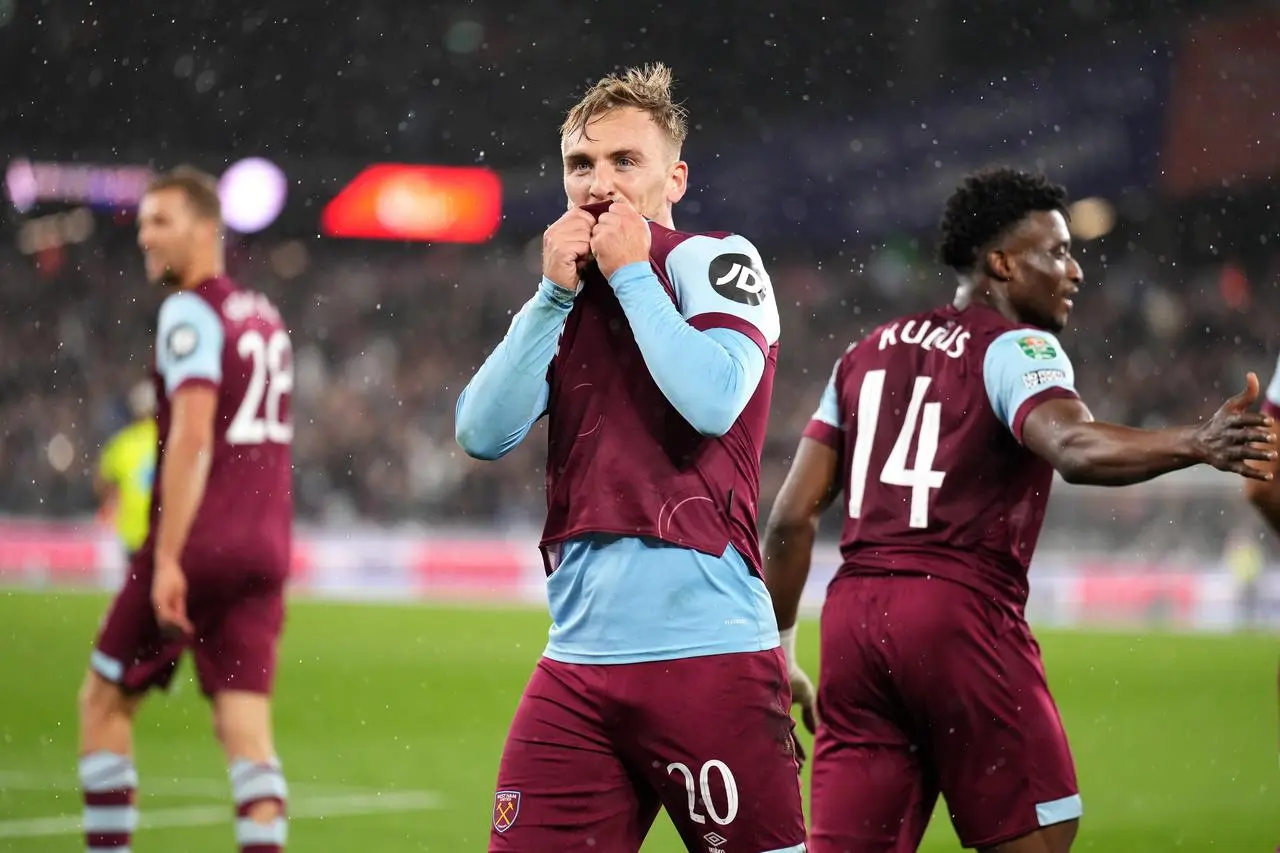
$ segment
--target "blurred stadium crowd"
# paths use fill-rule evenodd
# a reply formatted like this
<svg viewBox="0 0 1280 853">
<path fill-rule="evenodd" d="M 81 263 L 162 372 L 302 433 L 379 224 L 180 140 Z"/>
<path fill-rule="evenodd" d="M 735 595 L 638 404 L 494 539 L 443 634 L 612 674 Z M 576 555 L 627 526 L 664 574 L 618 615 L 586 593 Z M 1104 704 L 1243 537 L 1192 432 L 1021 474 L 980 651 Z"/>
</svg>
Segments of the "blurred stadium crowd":
<svg viewBox="0 0 1280 853">
<path fill-rule="evenodd" d="M 187 161 L 216 171 L 247 153 L 280 159 L 294 182 L 287 211 L 274 229 L 229 241 L 230 271 L 280 304 L 294 334 L 297 491 L 299 518 L 313 522 L 538 524 L 543 510 L 541 429 L 501 466 L 470 461 L 452 442 L 453 406 L 460 389 L 537 284 L 537 232 L 560 205 L 553 151 L 555 120 L 581 85 L 618 64 L 663 59 L 673 66 L 694 121 L 688 152 L 694 189 L 677 212 L 678 226 L 738 229 L 756 242 L 768 262 L 783 314 L 780 360 L 763 474 L 762 519 L 834 361 L 846 346 L 892 315 L 949 299 L 954 284 L 933 264 L 928 222 L 951 184 L 966 169 L 997 158 L 1046 169 L 1076 194 L 1103 197 L 1115 220 L 1079 248 L 1087 279 L 1066 337 L 1080 389 L 1098 417 L 1142 426 L 1197 420 L 1237 389 L 1247 369 L 1271 376 L 1280 260 L 1273 233 L 1280 132 L 1273 110 L 1280 74 L 1275 5 L 1245 0 L 1042 3 L 1031 16 L 1019 1 L 910 0 L 833 15 L 830 3 L 797 0 L 782 19 L 769 5 L 710 0 L 692 14 L 667 5 L 637 27 L 626 7 L 575 0 L 516 4 L 493 0 L 399 8 L 366 1 L 349 8 L 300 0 L 224 5 L 198 0 L 177 21 L 80 0 L 42 0 L 37 7 L 0 3 L 0 77 L 28 82 L 0 91 L 0 163 L 11 157 L 166 168 Z M 93 510 L 92 473 L 101 443 L 124 422 L 127 390 L 150 370 L 158 292 L 145 287 L 128 214 L 97 208 L 84 240 L 41 251 L 22 246 L 22 230 L 58 208 L 0 211 L 0 513 L 74 517 Z M 375 244 L 316 238 L 318 211 L 359 169 L 379 161 L 486 166 L 501 174 L 503 226 L 494 241 L 480 245 Z M 1223 519 L 1216 490 L 1205 505 L 1142 508 L 1153 530 L 1183 513 L 1197 521 L 1196 534 Z M 1100 523 L 1097 528 L 1132 537 L 1133 526 Z"/>
<path fill-rule="evenodd" d="M 292 326 L 295 343 L 297 496 L 300 517 L 314 521 L 538 523 L 544 505 L 541 474 L 544 445 L 540 428 L 504 465 L 473 462 L 453 442 L 453 407 L 458 393 L 539 280 L 536 245 L 356 249 L 338 244 L 264 241 L 234 246 L 229 264 L 237 277 L 274 297 Z M 135 247 L 119 236 L 29 258 L 0 249 L 6 300 L 27 307 L 0 315 L 0 511 L 65 515 L 93 511 L 92 472 L 100 445 L 126 418 L 124 399 L 132 383 L 148 375 L 154 350 L 151 330 L 161 294 L 145 285 Z M 1131 244 L 1106 253 L 1087 243 L 1082 253 L 1088 279 L 1065 340 L 1076 367 L 1078 386 L 1098 417 L 1146 426 L 1198 420 L 1236 389 L 1248 368 L 1270 378 L 1269 339 L 1279 309 L 1280 254 L 1258 287 L 1236 266 L 1219 263 L 1190 269 L 1170 264 Z M 927 243 L 907 243 L 825 261 L 773 256 L 770 269 L 782 308 L 783 334 L 762 486 L 765 506 L 781 484 L 790 454 L 843 347 L 893 315 L 949 299 L 953 284 L 931 261 Z"/>
</svg>

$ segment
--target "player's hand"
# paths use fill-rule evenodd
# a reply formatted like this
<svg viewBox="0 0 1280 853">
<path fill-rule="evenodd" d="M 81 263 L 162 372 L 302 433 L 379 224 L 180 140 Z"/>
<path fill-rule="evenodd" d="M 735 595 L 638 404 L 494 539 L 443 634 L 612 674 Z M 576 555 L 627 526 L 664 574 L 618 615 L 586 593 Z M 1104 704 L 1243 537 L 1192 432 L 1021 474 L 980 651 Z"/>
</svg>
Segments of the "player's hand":
<svg viewBox="0 0 1280 853">
<path fill-rule="evenodd" d="M 581 281 L 581 271 L 591 259 L 591 235 L 595 221 L 593 215 L 576 206 L 569 210 L 558 220 L 546 229 L 543 238 L 543 276 L 566 290 L 576 291 Z"/>
<path fill-rule="evenodd" d="M 1245 389 L 1225 402 L 1209 421 L 1196 428 L 1193 438 L 1199 457 L 1205 462 L 1221 470 L 1260 480 L 1271 480 L 1271 472 L 1249 465 L 1250 460 L 1269 461 L 1276 458 L 1274 422 L 1270 417 L 1250 410 L 1258 398 L 1260 386 L 1256 375 L 1250 371 L 1247 375 Z"/>
<path fill-rule="evenodd" d="M 815 734 L 817 725 L 816 704 L 816 690 L 811 680 L 804 671 L 797 666 L 791 666 L 789 673 L 793 705 L 800 706 L 802 723 L 809 734 Z M 798 763 L 802 769 L 808 756 L 798 735 L 793 731 L 792 738 Z"/>
<path fill-rule="evenodd" d="M 816 690 L 811 680 L 805 672 L 797 666 L 793 666 L 789 673 L 793 704 L 800 706 L 802 722 L 809 733 L 815 734 L 817 726 L 816 701 Z"/>
<path fill-rule="evenodd" d="M 600 215 L 591 234 L 590 246 L 601 271 L 608 280 L 619 268 L 632 263 L 650 261 L 651 235 L 648 222 L 626 201 L 615 201 L 606 212 Z"/>
<path fill-rule="evenodd" d="M 163 635 L 168 638 L 194 635 L 194 629 L 187 616 L 187 584 L 184 573 L 176 560 L 157 556 L 152 585 L 152 601 L 157 621 Z"/>
</svg>

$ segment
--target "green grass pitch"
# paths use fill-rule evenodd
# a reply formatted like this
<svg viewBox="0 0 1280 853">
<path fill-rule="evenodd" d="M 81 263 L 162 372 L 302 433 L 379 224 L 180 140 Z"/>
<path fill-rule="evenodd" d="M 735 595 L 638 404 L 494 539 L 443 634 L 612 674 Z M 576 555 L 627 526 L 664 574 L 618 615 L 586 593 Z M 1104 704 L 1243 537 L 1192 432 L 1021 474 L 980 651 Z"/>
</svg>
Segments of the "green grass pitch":
<svg viewBox="0 0 1280 853">
<path fill-rule="evenodd" d="M 341 604 L 294 600 L 281 657 L 276 718 L 279 750 L 293 789 L 290 849 L 301 851 L 466 851 L 486 849 L 496 765 L 508 719 L 545 638 L 546 618 L 542 611 Z M 1212 636 L 1043 632 L 1041 638 L 1051 679 L 1071 736 L 1084 792 L 1085 818 L 1075 850 L 1133 853 L 1274 851 L 1280 843 L 1280 771 L 1277 767 L 1276 638 L 1262 635 Z M 75 694 L 106 598 L 96 595 L 0 591 L 0 852 L 51 853 L 82 850 L 75 825 L 80 806 L 75 784 L 76 730 Z M 223 762 L 210 733 L 207 712 L 184 668 L 172 696 L 155 696 L 140 716 L 137 747 L 144 827 L 135 838 L 134 851 L 228 851 L 233 849 Z M 929 852 L 959 849 L 941 810 L 923 848 Z M 662 817 L 644 850 L 673 853 L 681 848 Z M 804 624 L 800 651 L 816 672 L 816 626 Z"/>
</svg>

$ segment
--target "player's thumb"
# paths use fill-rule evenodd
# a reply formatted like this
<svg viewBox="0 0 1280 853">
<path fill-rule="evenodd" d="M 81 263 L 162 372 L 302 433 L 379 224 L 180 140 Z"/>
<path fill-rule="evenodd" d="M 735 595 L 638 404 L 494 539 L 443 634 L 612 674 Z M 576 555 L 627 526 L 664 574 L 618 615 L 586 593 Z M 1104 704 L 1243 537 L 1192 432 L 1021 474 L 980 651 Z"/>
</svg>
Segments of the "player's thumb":
<svg viewBox="0 0 1280 853">
<path fill-rule="evenodd" d="M 1231 409 L 1243 410 L 1252 406 L 1259 396 L 1260 390 L 1260 384 L 1256 374 L 1251 371 L 1246 374 L 1246 382 L 1244 390 L 1230 399 L 1227 404 Z"/>
<path fill-rule="evenodd" d="M 174 623 L 181 628 L 183 632 L 189 635 L 193 633 L 193 627 L 188 617 L 184 593 L 179 593 L 175 597 L 172 607 Z"/>
<path fill-rule="evenodd" d="M 815 707 L 812 701 L 802 705 L 802 721 L 807 731 L 811 734 L 815 734 L 817 726 L 817 717 Z"/>
</svg>

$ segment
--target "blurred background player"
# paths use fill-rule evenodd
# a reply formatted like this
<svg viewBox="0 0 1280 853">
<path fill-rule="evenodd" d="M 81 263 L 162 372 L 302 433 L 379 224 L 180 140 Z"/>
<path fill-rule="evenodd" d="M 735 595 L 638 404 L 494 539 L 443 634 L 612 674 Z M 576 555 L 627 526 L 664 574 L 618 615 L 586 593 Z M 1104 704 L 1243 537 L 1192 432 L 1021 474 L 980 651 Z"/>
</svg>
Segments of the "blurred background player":
<svg viewBox="0 0 1280 853">
<path fill-rule="evenodd" d="M 805 837 L 783 659 L 767 592 L 760 578 L 756 518 L 759 466 L 776 360 L 779 319 L 768 277 L 754 245 L 738 234 L 692 235 L 673 230 L 672 207 L 686 194 L 687 166 L 679 157 L 686 132 L 685 111 L 672 102 L 670 70 L 656 64 L 601 79 L 568 114 L 560 137 L 569 210 L 544 233 L 542 282 L 458 400 L 455 428 L 459 444 L 473 457 L 496 460 L 516 446 L 543 415 L 548 415 L 547 516 L 542 541 L 553 622 L 547 647 L 516 711 L 499 769 L 490 850 L 538 853 L 586 847 L 623 853 L 638 850 L 661 805 L 666 807 L 688 850 L 717 850 L 728 840 L 741 852 L 803 851 Z"/>
<path fill-rule="evenodd" d="M 1256 463 L 1258 470 L 1272 474 L 1271 480 L 1248 479 L 1244 485 L 1245 497 L 1273 531 L 1280 532 L 1280 486 L 1275 476 L 1278 465 L 1273 461 Z M 1280 362 L 1278 362 L 1264 396 L 1261 407 L 1262 413 L 1273 418 L 1280 417 Z M 1257 595 L 1258 576 L 1262 571 L 1258 569 L 1251 572 L 1254 576 L 1243 583 L 1242 595 Z M 1280 664 L 1277 668 L 1277 692 L 1280 696 Z M 1256 614 L 1259 624 L 1264 624 L 1265 614 Z M 1255 601 L 1254 606 L 1260 608 L 1260 604 Z"/>
<path fill-rule="evenodd" d="M 86 843 L 91 851 L 127 849 L 138 819 L 134 803 L 138 777 L 132 759 L 133 719 L 146 689 L 167 687 L 184 648 L 191 647 L 201 691 L 212 700 L 215 732 L 225 752 L 236 810 L 235 833 L 241 851 L 276 853 L 284 848 L 286 786 L 272 740 L 269 703 L 284 612 L 284 586 L 290 559 L 292 517 L 289 396 L 292 386 L 291 342 L 279 315 L 266 297 L 239 288 L 224 275 L 220 205 L 211 177 L 181 168 L 154 181 L 140 204 L 138 240 L 149 280 L 170 290 L 159 311 L 155 358 L 158 395 L 159 471 L 152 497 L 151 531 L 131 562 L 129 574 L 101 628 L 80 697 L 80 778 L 84 794 Z"/>
<path fill-rule="evenodd" d="M 152 487 L 154 478 L 157 448 L 157 432 L 155 416 L 156 396 L 153 383 L 142 380 L 132 387 L 126 401 L 132 421 L 113 435 L 102 449 L 95 484 L 100 503 L 100 518 L 113 524 L 120 542 L 129 558 L 142 546 L 148 531 Z"/>
<path fill-rule="evenodd" d="M 1028 573 L 1055 470 L 1068 482 L 1114 486 L 1134 483 L 1201 462 L 1246 476 L 1263 477 L 1246 460 L 1273 460 L 1271 418 L 1246 411 L 1259 394 L 1255 376 L 1209 420 L 1197 426 L 1144 430 L 1096 422 L 1074 389 L 1073 368 L 1055 335 L 1065 327 L 1083 274 L 1071 253 L 1064 190 L 1028 173 L 997 168 L 971 176 L 950 196 L 942 223 L 941 260 L 960 277 L 953 304 L 883 324 L 839 359 L 772 511 L 766 536 L 766 574 L 784 636 L 795 694 L 803 706 L 813 701 L 811 683 L 794 662 L 794 626 L 819 514 L 842 491 L 848 505 L 840 549 L 844 562 L 828 590 L 821 623 L 821 660 L 811 806 L 811 849 L 820 853 L 899 853 L 917 849 L 940 791 L 943 795 L 963 846 L 1004 853 L 1062 853 L 1071 847 L 1082 811 L 1072 758 L 1025 614 Z"/>
</svg>

